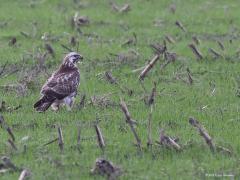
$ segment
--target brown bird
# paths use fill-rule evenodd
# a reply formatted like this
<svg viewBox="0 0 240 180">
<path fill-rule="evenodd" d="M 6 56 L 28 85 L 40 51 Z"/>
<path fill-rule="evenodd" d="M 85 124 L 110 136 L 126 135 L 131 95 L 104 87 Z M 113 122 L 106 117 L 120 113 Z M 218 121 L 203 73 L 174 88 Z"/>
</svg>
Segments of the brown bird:
<svg viewBox="0 0 240 180">
<path fill-rule="evenodd" d="M 41 95 L 42 95 L 41 99 L 37 101 L 34 105 L 35 110 L 39 112 L 43 112 L 45 111 L 51 106 L 54 111 L 56 111 L 59 109 L 60 105 L 64 104 L 67 106 L 68 110 L 71 110 L 74 100 L 75 96 L 77 95 L 77 91 L 80 81 L 80 73 L 79 71 L 76 63 L 83 59 L 83 57 L 79 54 L 75 52 L 69 52 L 71 53 L 67 54 L 58 70 L 52 74 L 52 75 L 43 86 L 41 90 Z"/>
</svg>

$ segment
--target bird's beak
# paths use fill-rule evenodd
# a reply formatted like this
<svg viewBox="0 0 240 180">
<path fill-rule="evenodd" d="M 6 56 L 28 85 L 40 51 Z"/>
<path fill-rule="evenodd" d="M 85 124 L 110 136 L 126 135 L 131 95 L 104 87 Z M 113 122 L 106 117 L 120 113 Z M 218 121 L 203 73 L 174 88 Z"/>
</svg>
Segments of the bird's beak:
<svg viewBox="0 0 240 180">
<path fill-rule="evenodd" d="M 77 54 L 76 60 L 78 63 L 82 61 L 83 61 L 83 56 L 79 54 L 78 56 Z"/>
</svg>

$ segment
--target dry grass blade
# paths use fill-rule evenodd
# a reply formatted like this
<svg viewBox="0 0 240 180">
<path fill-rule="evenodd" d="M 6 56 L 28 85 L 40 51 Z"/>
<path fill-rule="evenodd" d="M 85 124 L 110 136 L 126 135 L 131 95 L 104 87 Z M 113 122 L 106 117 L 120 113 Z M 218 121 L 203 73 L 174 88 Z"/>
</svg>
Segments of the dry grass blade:
<svg viewBox="0 0 240 180">
<path fill-rule="evenodd" d="M 60 45 L 65 49 L 70 52 L 74 52 L 75 51 L 63 44 Z"/>
<path fill-rule="evenodd" d="M 1 65 L 0 76 L 4 73 L 4 72 L 6 68 L 8 63 L 6 62 L 2 67 Z"/>
<path fill-rule="evenodd" d="M 58 144 L 61 151 L 62 152 L 63 152 L 64 146 L 63 138 L 62 131 L 61 127 L 58 127 Z"/>
<path fill-rule="evenodd" d="M 10 136 L 13 142 L 14 140 L 15 142 L 15 137 L 11 129 L 7 124 L 4 119 L 4 118 L 0 113 L 0 123 L 1 127 L 7 131 Z"/>
<path fill-rule="evenodd" d="M 175 24 L 176 26 L 180 28 L 183 32 L 186 32 L 186 30 L 182 23 L 180 21 L 176 21 Z"/>
<path fill-rule="evenodd" d="M 217 43 L 223 52 L 225 49 L 225 48 L 222 42 L 218 40 Z"/>
<path fill-rule="evenodd" d="M 212 48 L 209 48 L 209 52 L 213 54 L 216 58 L 221 57 L 222 57 L 222 55 Z"/>
<path fill-rule="evenodd" d="M 161 63 L 160 70 L 163 70 L 166 66 L 172 62 L 171 60 L 169 60 L 165 61 L 162 65 Z"/>
<path fill-rule="evenodd" d="M 213 142 L 211 137 L 206 130 L 197 120 L 193 118 L 189 118 L 189 123 L 196 128 L 197 128 L 200 134 L 204 139 L 207 144 L 210 148 L 211 151 L 215 151 L 215 146 Z"/>
<path fill-rule="evenodd" d="M 13 141 L 15 141 L 15 137 L 10 127 L 7 127 L 6 129 L 12 140 Z"/>
<path fill-rule="evenodd" d="M 187 68 L 187 71 L 188 81 L 191 86 L 193 83 L 193 79 L 189 68 Z"/>
<path fill-rule="evenodd" d="M 134 39 L 130 38 L 128 39 L 124 42 L 123 42 L 121 46 L 127 46 L 125 45 L 135 44 L 135 43 Z"/>
<path fill-rule="evenodd" d="M 119 8 L 114 2 L 110 2 L 111 7 L 113 11 L 119 12 Z"/>
<path fill-rule="evenodd" d="M 174 44 L 175 42 L 175 41 L 170 35 L 166 35 L 165 38 L 169 43 Z"/>
<path fill-rule="evenodd" d="M 103 176 L 107 176 L 107 179 L 110 180 L 114 180 L 119 176 L 122 174 L 122 170 L 118 167 L 114 165 L 113 164 L 113 163 L 107 160 L 101 158 L 97 158 L 99 159 L 96 159 L 95 165 L 93 169 L 91 169 L 91 173 L 94 174 L 102 175 Z"/>
<path fill-rule="evenodd" d="M 31 172 L 29 170 L 25 169 L 21 172 L 21 173 L 18 179 L 19 180 L 25 180 L 31 176 Z"/>
<path fill-rule="evenodd" d="M 82 95 L 81 96 L 80 102 L 77 106 L 77 107 L 79 110 L 83 108 L 84 108 L 85 104 L 86 96 L 86 94 L 84 94 Z"/>
<path fill-rule="evenodd" d="M 105 77 L 108 82 L 112 84 L 116 84 L 121 91 L 121 92 L 126 93 L 130 96 L 133 94 L 133 91 L 126 87 L 121 85 L 118 81 L 117 83 L 117 79 L 114 77 L 113 76 L 111 72 L 110 71 L 106 71 L 105 73 Z"/>
<path fill-rule="evenodd" d="M 189 47 L 195 55 L 198 60 L 201 59 L 203 59 L 203 55 L 202 54 L 197 48 L 194 44 L 190 44 L 188 45 Z"/>
<path fill-rule="evenodd" d="M 46 146 L 55 142 L 58 141 L 59 138 L 56 138 L 44 144 L 43 146 Z"/>
<path fill-rule="evenodd" d="M 165 145 L 169 147 L 172 147 L 177 150 L 181 150 L 181 147 L 175 140 L 168 136 L 164 134 L 164 130 L 162 128 L 160 131 L 160 144 Z"/>
<path fill-rule="evenodd" d="M 8 143 L 10 144 L 13 149 L 17 151 L 17 148 L 13 141 L 10 139 L 8 139 Z"/>
<path fill-rule="evenodd" d="M 94 126 L 97 136 L 97 139 L 99 147 L 103 150 L 104 150 L 105 144 L 105 142 L 103 136 L 99 127 L 96 123 Z"/>
<path fill-rule="evenodd" d="M 145 80 L 144 79 L 147 74 L 153 67 L 159 58 L 159 55 L 155 55 L 152 60 L 151 60 L 149 64 L 147 64 L 139 76 L 140 81 L 141 80 Z"/>
<path fill-rule="evenodd" d="M 232 151 L 227 148 L 220 146 L 216 145 L 216 151 L 218 152 L 222 152 L 228 154 L 228 155 L 232 155 L 233 154 Z"/>
<path fill-rule="evenodd" d="M 132 120 L 126 104 L 121 98 L 120 103 L 120 105 L 123 112 L 125 116 L 127 124 L 129 124 L 129 125 L 134 136 L 137 143 L 138 148 L 141 150 L 141 141 L 136 132 L 134 126 L 134 121 Z"/>
<path fill-rule="evenodd" d="M 119 11 L 121 13 L 127 12 L 131 10 L 131 8 L 129 4 L 124 4 L 123 7 L 120 8 Z"/>
<path fill-rule="evenodd" d="M 27 38 L 30 37 L 29 33 L 22 31 L 20 31 L 20 34 Z"/>
<path fill-rule="evenodd" d="M 117 6 L 114 2 L 110 2 L 111 7 L 113 11 L 121 13 L 127 12 L 131 10 L 131 8 L 129 4 L 125 4 L 121 7 Z"/>
</svg>

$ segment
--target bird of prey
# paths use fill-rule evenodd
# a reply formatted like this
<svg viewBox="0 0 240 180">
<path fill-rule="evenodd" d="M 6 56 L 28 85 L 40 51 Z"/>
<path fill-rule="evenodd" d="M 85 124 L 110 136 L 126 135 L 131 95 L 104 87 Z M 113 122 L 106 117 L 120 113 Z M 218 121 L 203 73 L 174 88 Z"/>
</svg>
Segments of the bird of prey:
<svg viewBox="0 0 240 180">
<path fill-rule="evenodd" d="M 75 96 L 77 95 L 77 89 L 80 82 L 80 73 L 79 71 L 76 63 L 83 59 L 83 57 L 79 54 L 75 52 L 70 52 L 70 53 L 66 55 L 63 61 L 58 70 L 53 73 L 52 75 L 43 86 L 41 90 L 41 94 L 42 96 L 34 105 L 35 110 L 39 112 L 44 112 L 51 106 L 54 111 L 56 111 L 59 109 L 60 105 L 64 104 L 67 106 L 68 110 L 71 110 Z"/>
</svg>

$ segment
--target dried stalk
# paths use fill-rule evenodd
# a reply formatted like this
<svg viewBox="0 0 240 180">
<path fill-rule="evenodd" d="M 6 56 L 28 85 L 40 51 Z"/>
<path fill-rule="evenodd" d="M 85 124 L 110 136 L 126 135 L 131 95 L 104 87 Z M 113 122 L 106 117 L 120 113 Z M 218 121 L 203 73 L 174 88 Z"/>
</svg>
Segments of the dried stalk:
<svg viewBox="0 0 240 180">
<path fill-rule="evenodd" d="M 112 8 L 112 10 L 118 12 L 122 13 L 127 12 L 131 10 L 131 8 L 129 4 L 125 4 L 121 7 L 118 7 L 114 2 L 110 2 L 110 4 Z"/>
<path fill-rule="evenodd" d="M 172 147 L 177 150 L 181 150 L 181 147 L 180 146 L 175 140 L 168 136 L 164 134 L 164 130 L 162 128 L 160 131 L 160 144 L 170 146 L 168 147 Z"/>
<path fill-rule="evenodd" d="M 31 176 L 31 172 L 29 170 L 25 169 L 21 172 L 21 173 L 18 179 L 19 180 L 25 180 L 29 177 Z"/>
<path fill-rule="evenodd" d="M 120 101 L 120 105 L 122 110 L 125 115 L 126 121 L 128 125 L 129 123 L 129 125 L 134 136 L 136 140 L 138 148 L 141 150 L 141 141 L 136 132 L 134 127 L 134 123 L 133 123 L 134 121 L 132 120 L 126 104 L 121 98 Z"/>
<path fill-rule="evenodd" d="M 187 72 L 189 84 L 192 85 L 193 83 L 193 79 L 191 75 L 191 73 L 189 69 L 190 68 L 187 68 Z"/>
<path fill-rule="evenodd" d="M 139 81 L 142 88 L 144 90 L 145 96 L 146 98 L 147 90 L 144 85 L 143 82 L 144 81 Z"/>
<path fill-rule="evenodd" d="M 30 37 L 29 33 L 22 31 L 20 31 L 20 34 L 27 38 Z"/>
<path fill-rule="evenodd" d="M 223 52 L 225 49 L 225 48 L 222 42 L 221 41 L 217 41 L 217 43 Z"/>
<path fill-rule="evenodd" d="M 95 125 L 94 125 L 97 136 L 97 139 L 99 147 L 104 151 L 105 143 L 103 136 L 99 127 L 96 123 Z"/>
<path fill-rule="evenodd" d="M 150 44 L 150 46 L 155 52 L 155 54 L 162 55 L 160 54 L 164 54 L 167 49 L 166 45 L 166 41 L 164 39 L 163 44 L 163 45 L 158 43 L 154 44 Z"/>
<path fill-rule="evenodd" d="M 200 45 L 200 40 L 196 37 L 198 36 L 193 36 L 192 39 L 196 45 Z"/>
<path fill-rule="evenodd" d="M 116 84 L 117 83 L 116 78 L 113 77 L 111 72 L 107 71 L 105 72 L 105 76 L 108 82 L 110 82 L 112 84 Z"/>
<path fill-rule="evenodd" d="M 13 133 L 10 127 L 7 127 L 6 129 L 12 140 L 13 141 L 15 141 L 15 138 Z"/>
<path fill-rule="evenodd" d="M 103 176 L 107 176 L 107 179 L 110 180 L 116 180 L 118 176 L 119 176 L 123 173 L 122 172 L 121 168 L 120 168 L 112 163 L 112 162 L 101 158 L 97 158 L 99 159 L 96 159 L 95 165 L 93 169 L 91 169 L 91 173 L 94 174 L 98 174 Z"/>
<path fill-rule="evenodd" d="M 200 134 L 204 139 L 207 144 L 210 148 L 210 150 L 214 152 L 215 150 L 215 144 L 213 142 L 211 137 L 205 129 L 197 120 L 193 118 L 189 118 L 189 123 L 193 126 L 197 128 Z"/>
<path fill-rule="evenodd" d="M 172 62 L 171 60 L 169 60 L 165 61 L 162 65 L 161 63 L 160 70 L 163 70 L 166 66 Z"/>
<path fill-rule="evenodd" d="M 153 142 L 152 139 L 152 117 L 153 107 L 151 104 L 150 109 L 150 110 L 148 118 L 148 138 L 147 145 L 148 147 L 152 147 Z"/>
<path fill-rule="evenodd" d="M 153 67 L 159 58 L 159 55 L 155 55 L 152 60 L 151 60 L 149 64 L 146 65 L 144 69 L 139 76 L 140 81 L 141 80 L 145 80 L 144 79 L 146 75 Z"/>
<path fill-rule="evenodd" d="M 222 57 L 222 55 L 212 48 L 209 48 L 209 52 L 211 53 L 216 57 Z"/>
<path fill-rule="evenodd" d="M 10 139 L 8 139 L 8 143 L 10 144 L 13 149 L 17 151 L 17 148 L 13 141 Z"/>
<path fill-rule="evenodd" d="M 86 94 L 82 94 L 84 95 L 81 95 L 80 103 L 77 105 L 78 109 L 80 109 L 84 108 L 85 104 L 86 96 Z"/>
<path fill-rule="evenodd" d="M 174 44 L 175 42 L 175 41 L 170 35 L 166 35 L 165 38 L 169 43 Z"/>
<path fill-rule="evenodd" d="M 189 47 L 195 55 L 198 60 L 201 59 L 203 59 L 203 57 L 202 53 L 198 50 L 194 44 L 190 44 L 188 45 Z"/>
<path fill-rule="evenodd" d="M 119 83 L 115 77 L 113 77 L 111 72 L 107 71 L 105 73 L 106 80 L 110 83 L 112 84 L 116 84 L 121 91 L 121 92 L 126 93 L 127 92 L 129 96 L 131 96 L 133 92 L 132 90 L 128 89 L 128 88 L 123 86 Z"/>
<path fill-rule="evenodd" d="M 223 152 L 227 154 L 232 155 L 232 151 L 227 148 L 220 146 L 216 145 L 216 151 L 221 152 Z"/>
<path fill-rule="evenodd" d="M 64 146 L 63 138 L 62 131 L 61 127 L 58 127 L 58 144 L 61 151 L 62 152 L 63 152 Z"/>
<path fill-rule="evenodd" d="M 73 52 L 73 50 L 65 45 L 63 44 L 61 44 L 62 47 L 70 52 Z"/>
<path fill-rule="evenodd" d="M 131 10 L 131 8 L 129 4 L 125 4 L 124 6 L 119 9 L 119 11 L 120 13 L 127 12 Z"/>
<path fill-rule="evenodd" d="M 154 87 L 152 89 L 150 96 L 149 96 L 147 104 L 150 106 L 153 105 L 156 95 L 156 82 L 154 82 Z"/>
<path fill-rule="evenodd" d="M 182 23 L 180 21 L 176 21 L 175 23 L 177 26 L 178 27 L 184 32 L 186 32 L 186 30 Z"/>
<path fill-rule="evenodd" d="M 58 141 L 59 138 L 56 138 L 44 144 L 43 146 L 46 146 L 55 142 Z"/>
<path fill-rule="evenodd" d="M 0 76 L 3 74 L 6 68 L 8 63 L 6 63 L 2 66 L 1 67 Z"/>
<path fill-rule="evenodd" d="M 15 142 L 15 137 L 10 127 L 9 128 L 5 121 L 3 116 L 0 114 L 0 124 L 2 127 L 2 128 L 6 130 L 10 136 L 13 142 L 14 140 Z"/>
<path fill-rule="evenodd" d="M 2 163 L 3 161 L 4 167 L 5 167 L 9 169 L 11 169 L 15 171 L 18 171 L 19 169 L 11 160 L 9 157 L 5 156 L 3 156 L 2 158 L 1 156 Z"/>
</svg>

